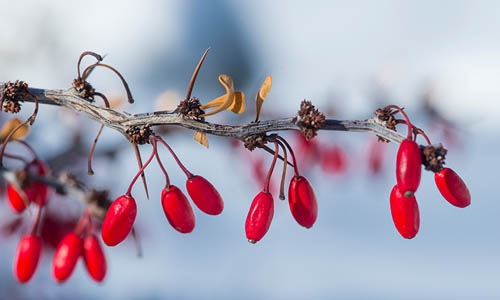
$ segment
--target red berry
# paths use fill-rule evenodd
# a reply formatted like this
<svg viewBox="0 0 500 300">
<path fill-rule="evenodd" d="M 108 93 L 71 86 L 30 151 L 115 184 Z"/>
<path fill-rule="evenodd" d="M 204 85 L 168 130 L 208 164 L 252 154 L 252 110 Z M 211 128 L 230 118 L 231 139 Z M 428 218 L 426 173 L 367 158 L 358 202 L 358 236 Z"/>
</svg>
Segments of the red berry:
<svg viewBox="0 0 500 300">
<path fill-rule="evenodd" d="M 274 203 L 272 195 L 268 192 L 261 191 L 253 200 L 250 207 L 246 220 L 245 227 L 246 236 L 249 242 L 254 243 L 258 242 L 262 239 L 269 229 L 271 224 L 274 213 Z"/>
<path fill-rule="evenodd" d="M 104 242 L 107 246 L 114 246 L 122 242 L 130 233 L 134 224 L 137 213 L 137 207 L 134 198 L 128 195 L 122 195 L 115 200 L 110 206 L 104 219 L 101 230 L 101 235 Z"/>
<path fill-rule="evenodd" d="M 24 211 L 29 203 L 29 200 L 26 196 L 26 202 L 21 196 L 21 195 L 12 184 L 8 184 L 7 187 L 7 191 L 8 201 L 13 211 L 17 213 L 20 213 Z"/>
<path fill-rule="evenodd" d="M 297 161 L 297 164 L 306 168 L 302 171 L 307 171 L 313 167 L 318 160 L 318 156 L 322 153 L 321 147 L 317 139 L 313 139 L 307 140 L 303 133 L 299 131 L 293 131 L 295 142 L 294 140 L 295 146 L 295 153 L 300 153 L 300 155 L 296 157 Z M 261 182 L 261 178 L 265 178 L 266 174 L 265 172 L 263 177 L 258 177 L 258 182 Z"/>
<path fill-rule="evenodd" d="M 53 276 L 57 282 L 61 283 L 68 279 L 72 273 L 75 267 L 78 260 L 82 253 L 82 240 L 75 232 L 70 232 L 63 238 L 56 249 L 52 264 Z"/>
<path fill-rule="evenodd" d="M 24 200 L 20 192 L 11 184 L 7 184 L 7 193 L 9 202 L 12 209 L 17 213 L 21 212 L 32 202 L 42 206 L 46 204 L 48 199 L 48 187 L 42 183 L 36 181 L 32 181 L 30 185 L 22 190 L 26 197 Z M 26 170 L 29 173 L 38 176 L 43 176 L 48 174 L 48 170 L 47 166 L 40 161 L 36 160 L 27 165 Z"/>
<path fill-rule="evenodd" d="M 369 170 L 370 170 L 372 174 L 378 174 L 382 169 L 384 161 L 384 155 L 385 149 L 384 144 L 386 144 L 379 141 L 377 140 L 379 139 L 374 139 L 371 143 L 368 155 L 368 162 Z"/>
<path fill-rule="evenodd" d="M 444 168 L 440 171 L 435 173 L 435 181 L 438 188 L 443 197 L 451 204 L 458 207 L 463 208 L 468 206 L 471 202 L 471 196 L 469 191 L 466 185 L 456 172 L 449 168 Z"/>
<path fill-rule="evenodd" d="M 321 150 L 320 155 L 321 166 L 324 172 L 328 172 L 333 174 L 338 173 L 342 173 L 346 171 L 347 167 L 347 157 L 345 151 L 341 147 L 337 146 L 330 146 L 332 147 L 327 147 Z"/>
<path fill-rule="evenodd" d="M 414 141 L 407 139 L 402 141 L 397 153 L 396 166 L 396 176 L 397 184 L 401 192 L 407 197 L 411 197 L 418 187 L 420 182 L 422 160 L 419 146 Z"/>
<path fill-rule="evenodd" d="M 318 212 L 316 196 L 312 187 L 308 180 L 302 176 L 292 178 L 289 186 L 288 195 L 289 204 L 291 212 L 296 221 L 302 226 L 308 228 L 312 227 L 316 220 Z"/>
<path fill-rule="evenodd" d="M 390 196 L 390 205 L 392 217 L 396 228 L 401 235 L 405 238 L 410 239 L 416 236 L 418 232 L 420 223 L 418 203 L 417 202 L 415 196 L 409 196 L 411 197 L 404 196 L 400 189 L 395 185 L 392 190 Z"/>
<path fill-rule="evenodd" d="M 207 214 L 214 215 L 220 214 L 223 210 L 224 204 L 222 199 L 220 195 L 213 185 L 203 177 L 196 175 L 186 181 L 186 188 L 188 193 L 195 204 L 199 209 Z"/>
<path fill-rule="evenodd" d="M 30 201 L 42 206 L 46 204 L 48 199 L 48 188 L 45 184 L 36 181 L 32 181 L 30 186 L 23 190 L 27 196 Z M 27 171 L 32 174 L 39 176 L 46 176 L 49 172 L 48 167 L 42 162 L 38 160 L 32 161 L 27 167 Z"/>
<path fill-rule="evenodd" d="M 98 239 L 95 235 L 89 235 L 84 238 L 83 243 L 83 255 L 86 268 L 89 274 L 95 281 L 100 282 L 104 279 L 107 270 L 106 259 L 102 248 Z"/>
<path fill-rule="evenodd" d="M 194 229 L 195 225 L 195 216 L 191 206 L 188 200 L 182 191 L 174 185 L 170 185 L 169 189 L 163 189 L 162 192 L 161 199 L 163 210 L 168 221 L 173 228 L 182 233 L 190 233 Z"/>
<path fill-rule="evenodd" d="M 42 249 L 42 240 L 39 236 L 31 235 L 23 236 L 19 242 L 16 252 L 14 260 L 14 273 L 17 280 L 21 283 L 25 283 L 29 281 L 33 275 L 36 270 L 41 255 Z"/>
</svg>

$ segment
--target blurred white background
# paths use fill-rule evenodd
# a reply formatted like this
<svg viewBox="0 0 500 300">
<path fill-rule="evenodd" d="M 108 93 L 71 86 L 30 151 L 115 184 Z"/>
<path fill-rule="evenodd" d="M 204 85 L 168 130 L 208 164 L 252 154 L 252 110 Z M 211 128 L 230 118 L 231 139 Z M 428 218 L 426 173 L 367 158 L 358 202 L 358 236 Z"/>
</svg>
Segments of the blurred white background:
<svg viewBox="0 0 500 300">
<path fill-rule="evenodd" d="M 76 74 L 76 61 L 81 51 L 90 50 L 107 55 L 104 61 L 120 70 L 131 86 L 137 103 L 122 108 L 129 112 L 152 111 L 160 94 L 168 90 L 183 96 L 193 69 L 205 48 L 212 47 L 192 94 L 205 102 L 223 93 L 216 76 L 222 73 L 232 75 L 237 88 L 246 92 L 249 111 L 242 120 L 222 113 L 209 121 L 243 123 L 253 119 L 253 96 L 267 74 L 273 74 L 273 88 L 264 106 L 263 118 L 292 116 L 305 97 L 326 112 L 334 108 L 338 119 L 366 119 L 379 105 L 400 104 L 436 142 L 446 139 L 423 112 L 422 95 L 430 91 L 434 107 L 457 126 L 456 138 L 450 146 L 446 164 L 456 170 L 468 184 L 472 194 L 472 206 L 459 210 L 442 199 L 434 185 L 432 174 L 425 172 L 417 195 L 421 213 L 421 231 L 414 240 L 403 240 L 395 230 L 390 216 L 388 195 L 394 183 L 393 173 L 396 145 L 390 143 L 383 172 L 374 178 L 366 168 L 367 147 L 371 134 L 320 132 L 321 142 L 343 144 L 349 153 L 347 174 L 331 176 L 316 166 L 305 174 L 315 186 L 319 204 L 319 219 L 313 228 L 305 231 L 290 216 L 287 203 L 276 203 L 275 219 L 267 236 L 255 246 L 246 242 L 243 227 L 250 202 L 261 188 L 252 175 L 249 157 L 266 155 L 233 150 L 224 139 L 211 137 L 208 151 L 192 141 L 192 132 L 164 136 L 189 168 L 213 182 L 225 200 L 225 211 L 216 218 L 197 213 L 197 228 L 187 236 L 173 231 L 164 218 L 158 196 L 164 181 L 156 166 L 147 171 L 151 197 L 147 202 L 139 182 L 133 192 L 139 204 L 138 225 L 145 257 L 137 259 L 132 241 L 106 251 L 109 262 L 108 276 L 102 284 L 91 282 L 81 263 L 69 281 L 59 286 L 50 277 L 51 254 L 47 252 L 34 279 L 22 286 L 12 278 L 11 263 L 18 237 L 1 240 L 0 292 L 18 299 L 221 299 L 496 299 L 500 296 L 500 207 L 496 192 L 500 119 L 500 39 L 500 3 L 496 1 L 317 1 L 313 3 L 301 1 L 58 1 L 0 1 L 0 82 L 19 79 L 39 88 L 67 88 Z M 43 106 L 30 140 L 43 157 L 52 157 L 62 146 L 70 144 L 70 130 L 55 130 L 63 125 L 73 130 L 85 127 L 83 152 L 87 152 L 98 125 Z M 132 149 L 122 137 L 107 129 L 97 147 L 103 149 L 118 144 L 123 149 L 110 164 L 103 158 L 95 160 L 96 175 L 88 181 L 98 188 L 110 188 L 114 196 L 123 193 L 137 169 Z M 124 95 L 119 81 L 108 70 L 96 70 L 90 80 L 96 89 L 108 95 Z M 173 182 L 183 187 L 184 177 L 166 153 L 162 154 Z M 2 218 L 8 218 L 10 212 L 2 205 Z M 86 172 L 83 162 L 79 171 Z M 143 156 L 150 150 L 145 145 Z"/>
</svg>

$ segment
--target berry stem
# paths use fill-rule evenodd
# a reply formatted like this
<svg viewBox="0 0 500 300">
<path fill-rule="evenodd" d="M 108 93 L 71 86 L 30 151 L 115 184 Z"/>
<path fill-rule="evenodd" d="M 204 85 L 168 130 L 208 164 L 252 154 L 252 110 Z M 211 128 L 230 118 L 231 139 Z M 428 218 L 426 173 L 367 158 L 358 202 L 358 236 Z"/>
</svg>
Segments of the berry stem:
<svg viewBox="0 0 500 300">
<path fill-rule="evenodd" d="M 403 115 L 404 118 L 408 127 L 407 139 L 412 140 L 412 135 L 413 131 L 412 129 L 416 127 L 411 123 L 411 122 L 408 116 L 401 107 L 400 107 L 396 105 L 389 105 L 385 107 L 388 109 L 394 109 L 396 110 Z"/>
<path fill-rule="evenodd" d="M 273 174 L 274 167 L 278 158 L 279 146 L 277 141 L 274 141 L 275 145 L 275 151 L 271 165 L 269 170 L 267 174 L 263 190 L 264 193 L 269 193 L 270 183 L 272 172 Z"/>
<path fill-rule="evenodd" d="M 3 166 L 3 158 L 6 146 L 9 142 L 10 140 L 17 130 L 18 130 L 28 123 L 31 120 L 32 116 L 31 116 L 23 122 L 21 123 L 12 130 L 9 133 L 3 142 L 1 147 L 0 150 L 0 167 Z"/>
<path fill-rule="evenodd" d="M 164 174 L 166 181 L 165 188 L 168 189 L 170 188 L 170 182 L 168 174 L 159 156 L 158 150 L 156 153 L 156 158 L 159 166 L 161 170 Z M 157 139 L 155 139 L 151 142 L 154 143 L 156 146 L 157 142 Z"/>
<path fill-rule="evenodd" d="M 127 98 L 129 103 L 134 103 L 134 98 L 133 100 L 132 94 L 129 88 L 128 84 L 122 75 L 116 69 L 109 65 L 100 63 L 101 62 L 97 62 L 87 67 L 83 72 L 82 79 L 85 81 L 88 76 L 93 70 L 95 68 L 98 66 L 104 67 L 109 69 L 115 73 L 120 79 L 125 89 L 127 94 Z"/>
<path fill-rule="evenodd" d="M 418 134 L 422 135 L 428 144 L 429 145 L 431 145 L 432 144 L 429 138 L 425 132 L 423 130 L 419 128 L 415 128 L 416 133 L 418 136 Z"/>
<path fill-rule="evenodd" d="M 285 198 L 284 190 L 285 182 L 286 172 L 288 161 L 288 157 L 286 149 L 283 143 L 279 140 L 275 138 L 274 140 L 279 144 L 282 149 L 283 153 L 283 167 L 281 179 L 280 184 L 280 188 L 279 199 L 284 200 Z"/>
<path fill-rule="evenodd" d="M 95 230 L 94 223 L 92 219 L 92 212 L 91 208 L 87 206 L 86 211 L 86 213 L 88 221 L 87 229 L 86 233 L 87 235 L 91 235 L 94 234 Z"/>
<path fill-rule="evenodd" d="M 92 168 L 92 160 L 96 145 L 99 138 L 104 127 L 104 126 L 105 125 L 101 124 L 98 131 L 90 150 L 88 158 L 88 175 L 93 175 L 94 173 L 93 169 Z"/>
<path fill-rule="evenodd" d="M 91 211 L 89 207 L 86 207 L 84 214 L 81 216 L 76 226 L 74 231 L 76 235 L 81 236 L 84 230 L 86 234 L 88 234 L 91 226 Z"/>
<path fill-rule="evenodd" d="M 281 141 L 286 147 L 290 153 L 290 154 L 292 157 L 293 165 L 294 169 L 294 173 L 295 177 L 301 176 L 299 174 L 299 173 L 297 164 L 295 156 L 292 148 L 288 142 L 283 138 L 281 136 L 277 135 L 276 138 L 277 139 Z"/>
<path fill-rule="evenodd" d="M 30 235 L 36 235 L 37 233 L 40 222 L 42 210 L 44 208 L 41 206 L 37 206 L 38 208 L 35 218 L 35 220 L 30 230 Z"/>
<path fill-rule="evenodd" d="M 94 56 L 98 62 L 102 61 L 104 59 L 100 55 L 94 52 L 90 51 L 84 51 L 80 56 L 77 63 L 77 69 L 78 79 L 82 79 L 80 69 L 81 62 L 84 57 L 88 55 Z"/>
<path fill-rule="evenodd" d="M 160 137 L 156 137 L 157 141 L 161 142 L 169 151 L 174 159 L 181 169 L 184 172 L 188 179 L 190 179 L 194 176 L 181 162 L 177 156 L 168 144 Z"/>
<path fill-rule="evenodd" d="M 22 140 L 13 140 L 10 142 L 17 142 L 21 144 L 29 150 L 32 155 L 34 160 L 36 161 L 40 161 L 40 159 L 39 157 L 32 147 L 26 142 Z M 27 165 L 28 161 L 27 160 L 20 156 L 15 155 L 7 153 L 4 153 L 3 155 L 8 158 L 19 160 L 20 160 L 26 163 Z"/>
<path fill-rule="evenodd" d="M 138 178 L 144 171 L 145 169 L 149 164 L 155 156 L 155 155 L 157 152 L 157 144 L 152 142 L 153 148 L 152 152 L 149 158 L 139 170 L 132 180 L 125 194 L 129 196 L 131 195 L 131 191 L 133 186 Z M 155 137 L 152 136 L 149 140 L 153 141 Z"/>
<path fill-rule="evenodd" d="M 98 131 L 90 150 L 88 158 L 88 175 L 93 175 L 94 173 L 91 165 L 93 156 L 97 142 L 101 134 L 105 124 L 101 124 Z M 110 106 L 109 102 L 107 98 L 104 94 L 97 92 L 93 93 L 98 96 L 102 99 L 104 103 L 106 108 L 110 108 Z"/>
</svg>

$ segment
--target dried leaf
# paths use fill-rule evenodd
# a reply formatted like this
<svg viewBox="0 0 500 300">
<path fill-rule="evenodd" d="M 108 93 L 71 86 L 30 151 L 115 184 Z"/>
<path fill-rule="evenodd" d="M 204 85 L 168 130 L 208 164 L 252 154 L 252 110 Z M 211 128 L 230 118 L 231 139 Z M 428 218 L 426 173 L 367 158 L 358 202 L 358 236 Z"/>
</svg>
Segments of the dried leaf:
<svg viewBox="0 0 500 300">
<path fill-rule="evenodd" d="M 265 99 L 267 96 L 272 86 L 272 79 L 271 75 L 268 75 L 265 79 L 259 91 L 256 96 L 256 117 L 255 121 L 258 121 L 260 114 L 261 108 Z"/>
<path fill-rule="evenodd" d="M 206 133 L 198 131 L 196 131 L 193 138 L 194 138 L 194 140 L 198 142 L 207 148 L 209 147 L 208 143 L 208 139 Z"/>
<path fill-rule="evenodd" d="M 239 91 L 234 91 L 234 87 L 233 80 L 228 75 L 223 74 L 219 75 L 219 80 L 226 90 L 226 94 L 223 95 L 211 101 L 206 104 L 201 106 L 201 109 L 205 110 L 208 108 L 215 108 L 212 110 L 200 116 L 202 117 L 212 115 L 225 110 L 229 110 L 235 113 L 240 114 L 244 112 L 245 108 L 244 98 L 245 98 L 243 93 Z"/>
<path fill-rule="evenodd" d="M 232 111 L 233 113 L 240 114 L 244 112 L 246 108 L 244 100 L 245 100 L 245 96 L 244 93 L 239 91 L 235 91 L 234 94 L 234 98 L 232 103 L 229 107 L 228 110 Z"/>
<path fill-rule="evenodd" d="M 0 142 L 3 142 L 8 135 L 11 131 L 22 123 L 21 119 L 15 118 L 12 119 L 8 120 L 0 130 Z M 11 138 L 13 140 L 19 140 L 23 138 L 28 135 L 29 131 L 29 127 L 26 123 L 25 125 L 18 129 Z"/>
</svg>

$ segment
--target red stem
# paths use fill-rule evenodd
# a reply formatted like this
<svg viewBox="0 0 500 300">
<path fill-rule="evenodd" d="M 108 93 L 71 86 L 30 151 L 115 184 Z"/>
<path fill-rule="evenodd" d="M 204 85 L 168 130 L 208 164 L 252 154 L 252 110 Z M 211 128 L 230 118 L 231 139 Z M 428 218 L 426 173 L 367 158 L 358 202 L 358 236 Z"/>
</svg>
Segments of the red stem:
<svg viewBox="0 0 500 300">
<path fill-rule="evenodd" d="M 299 173 L 297 164 L 295 156 L 292 148 L 288 142 L 285 139 L 278 135 L 278 136 L 275 137 L 280 140 L 286 146 L 292 157 L 293 165 L 294 169 L 294 173 L 295 177 L 301 176 L 299 174 Z"/>
<path fill-rule="evenodd" d="M 415 130 L 417 134 L 418 134 L 422 135 L 428 144 L 430 145 L 432 144 L 429 138 L 425 132 L 419 128 L 416 128 Z"/>
<path fill-rule="evenodd" d="M 412 129 L 416 127 L 411 123 L 411 122 L 408 116 L 404 111 L 403 109 L 396 105 L 388 105 L 390 106 L 386 106 L 386 108 L 391 109 L 395 109 L 400 113 L 402 114 L 405 119 L 406 123 L 408 127 L 407 139 L 412 140 L 412 134 L 413 130 Z"/>
<path fill-rule="evenodd" d="M 266 177 L 266 180 L 264 185 L 263 192 L 268 193 L 269 193 L 270 183 L 272 172 L 273 174 L 274 167 L 278 158 L 279 146 L 277 142 L 275 141 L 274 140 L 275 146 L 275 151 L 274 155 L 270 168 Z"/>
<path fill-rule="evenodd" d="M 77 63 L 77 69 L 78 79 L 82 79 L 81 78 L 80 68 L 81 62 L 84 56 L 90 55 L 95 57 L 98 62 L 99 60 L 99 62 L 103 60 L 102 56 L 94 52 L 90 51 L 84 51 L 80 56 Z"/>
<path fill-rule="evenodd" d="M 156 158 L 162 172 L 163 172 L 166 179 L 166 183 L 165 188 L 168 189 L 169 189 L 170 185 L 170 182 L 168 174 L 165 169 L 163 164 L 160 159 L 158 151 L 156 153 Z M 157 140 L 155 138 L 153 142 L 155 145 L 157 142 Z"/>
<path fill-rule="evenodd" d="M 30 116 L 28 119 L 21 123 L 12 130 L 10 132 L 5 139 L 0 149 L 0 166 L 3 166 L 3 155 L 5 151 L 6 146 L 9 142 L 10 140 L 17 130 L 18 130 L 23 126 L 29 123 L 31 118 Z"/>
<path fill-rule="evenodd" d="M 177 156 L 168 144 L 160 137 L 156 137 L 157 141 L 161 142 L 169 151 L 173 157 L 176 162 L 179 166 L 183 172 L 184 172 L 188 179 L 190 179 L 194 176 L 180 161 Z"/>
<path fill-rule="evenodd" d="M 82 79 L 85 81 L 88 76 L 93 69 L 98 66 L 104 67 L 109 69 L 115 73 L 120 79 L 126 91 L 129 104 L 130 103 L 134 103 L 134 99 L 133 98 L 130 90 L 128 84 L 122 75 L 116 69 L 109 65 L 98 62 L 86 68 L 83 73 Z"/>
<path fill-rule="evenodd" d="M 157 152 L 157 147 L 155 142 L 154 144 L 152 141 L 153 148 L 153 150 L 149 158 L 139 170 L 132 180 L 125 194 L 125 195 L 130 196 L 131 196 L 131 192 L 132 188 L 139 176 L 143 173 L 145 169 L 149 164 L 155 156 L 155 155 Z M 153 141 L 155 138 L 156 137 L 151 137 L 150 140 Z"/>
<path fill-rule="evenodd" d="M 40 222 L 41 217 L 41 213 L 43 208 L 42 206 L 38 206 L 38 210 L 36 216 L 35 215 L 35 220 L 32 227 L 31 227 L 30 231 L 30 235 L 36 235 Z"/>
</svg>

